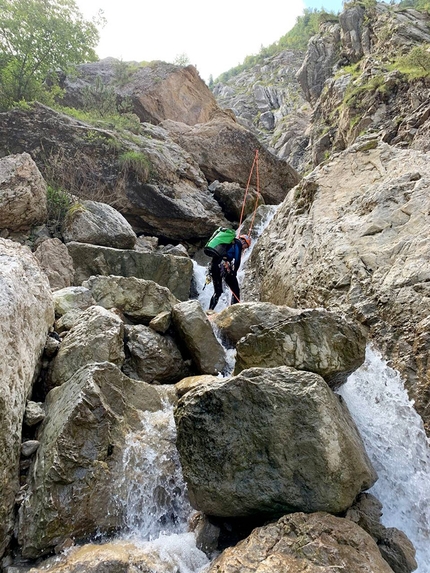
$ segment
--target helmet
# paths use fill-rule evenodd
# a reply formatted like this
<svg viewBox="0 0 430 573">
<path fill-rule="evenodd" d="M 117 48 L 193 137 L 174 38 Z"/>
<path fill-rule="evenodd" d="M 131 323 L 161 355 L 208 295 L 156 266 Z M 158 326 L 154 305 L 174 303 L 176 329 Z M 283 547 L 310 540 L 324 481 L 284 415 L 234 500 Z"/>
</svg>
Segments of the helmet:
<svg viewBox="0 0 430 573">
<path fill-rule="evenodd" d="M 247 248 L 249 248 L 251 244 L 251 239 L 249 235 L 240 235 L 239 238 L 244 244 L 245 247 L 245 244 Z"/>
</svg>

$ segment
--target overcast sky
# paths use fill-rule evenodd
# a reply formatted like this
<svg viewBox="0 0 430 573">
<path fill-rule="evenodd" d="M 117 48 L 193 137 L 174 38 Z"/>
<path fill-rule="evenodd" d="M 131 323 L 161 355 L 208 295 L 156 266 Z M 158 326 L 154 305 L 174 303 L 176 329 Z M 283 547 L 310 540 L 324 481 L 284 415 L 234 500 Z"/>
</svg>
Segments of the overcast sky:
<svg viewBox="0 0 430 573">
<path fill-rule="evenodd" d="M 247 0 L 218 0 L 208 3 L 196 0 L 152 0 L 143 3 L 132 0 L 75 0 L 85 18 L 89 19 L 95 15 L 99 9 L 103 10 L 107 23 L 101 31 L 101 39 L 96 52 L 101 59 L 109 56 L 128 61 L 143 61 L 162 60 L 173 63 L 179 55 L 185 54 L 191 64 L 195 65 L 205 82 L 212 75 L 214 79 L 222 73 L 241 63 L 247 55 L 257 54 L 262 46 L 267 46 L 275 42 L 289 30 L 306 7 L 340 11 L 343 0 L 272 0 L 255 4 Z"/>
</svg>

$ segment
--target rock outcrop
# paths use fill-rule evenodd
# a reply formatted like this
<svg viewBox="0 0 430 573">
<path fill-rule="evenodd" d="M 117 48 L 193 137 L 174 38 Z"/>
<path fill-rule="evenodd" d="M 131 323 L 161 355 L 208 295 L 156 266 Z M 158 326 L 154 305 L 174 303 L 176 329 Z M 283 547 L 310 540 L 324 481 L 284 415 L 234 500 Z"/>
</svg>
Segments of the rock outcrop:
<svg viewBox="0 0 430 573">
<path fill-rule="evenodd" d="M 2 357 L 0 363 L 0 545 L 0 556 L 9 542 L 14 520 L 14 501 L 19 488 L 19 463 L 22 427 L 26 405 L 45 344 L 47 334 L 54 321 L 54 307 L 48 281 L 29 249 L 11 241 L 0 239 L 0 334 Z"/>
<path fill-rule="evenodd" d="M 43 270 L 47 276 L 52 290 L 56 290 L 70 287 L 74 278 L 74 272 L 73 261 L 68 252 L 67 248 L 64 243 L 57 238 L 45 239 L 37 248 L 34 254 Z"/>
<path fill-rule="evenodd" d="M 365 150 L 358 143 L 323 167 L 317 169 L 292 191 L 263 234 L 253 251 L 249 266 L 248 285 L 254 284 L 254 290 L 248 287 L 246 294 L 269 302 L 302 308 L 323 306 L 334 311 L 345 312 L 357 319 L 369 330 L 370 337 L 404 375 L 410 395 L 428 427 L 429 421 L 427 363 L 422 352 L 414 353 L 422 338 L 423 325 L 429 313 L 428 283 L 430 275 L 428 229 L 428 189 L 430 176 L 426 154 L 410 150 L 401 150 L 373 141 L 373 149 Z"/>
<path fill-rule="evenodd" d="M 318 375 L 285 367 L 269 369 L 250 369 L 233 378 L 212 383 L 190 390 L 179 400 L 175 413 L 178 434 L 177 444 L 192 506 L 210 515 L 235 517 L 254 516 L 274 517 L 296 511 L 326 511 L 340 513 L 349 507 L 359 492 L 371 486 L 376 480 L 376 475 L 368 459 L 357 430 L 347 409 Z"/>
</svg>

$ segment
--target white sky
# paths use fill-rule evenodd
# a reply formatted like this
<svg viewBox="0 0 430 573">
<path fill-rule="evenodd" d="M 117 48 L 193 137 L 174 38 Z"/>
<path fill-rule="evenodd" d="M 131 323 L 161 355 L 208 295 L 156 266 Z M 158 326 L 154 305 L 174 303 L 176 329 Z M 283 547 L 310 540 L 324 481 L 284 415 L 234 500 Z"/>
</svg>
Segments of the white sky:
<svg viewBox="0 0 430 573">
<path fill-rule="evenodd" d="M 180 54 L 187 54 L 190 63 L 196 66 L 202 79 L 208 81 L 210 74 L 215 79 L 220 74 L 241 63 L 247 55 L 257 54 L 262 46 L 269 46 L 292 28 L 298 16 L 302 14 L 305 5 L 303 0 L 272 0 L 267 4 L 241 0 L 216 0 L 210 3 L 194 0 L 151 0 L 147 1 L 131 0 L 75 0 L 85 19 L 91 19 L 99 9 L 103 10 L 107 23 L 101 31 L 101 39 L 96 52 L 101 59 L 109 56 L 128 61 L 142 61 L 163 60 L 172 63 Z"/>
</svg>

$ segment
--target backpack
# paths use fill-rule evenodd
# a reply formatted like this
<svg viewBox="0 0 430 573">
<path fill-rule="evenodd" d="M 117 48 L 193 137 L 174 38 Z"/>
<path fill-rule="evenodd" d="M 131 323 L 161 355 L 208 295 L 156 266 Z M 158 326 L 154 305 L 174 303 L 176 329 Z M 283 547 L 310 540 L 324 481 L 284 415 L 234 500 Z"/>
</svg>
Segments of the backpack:
<svg viewBox="0 0 430 573">
<path fill-rule="evenodd" d="M 234 230 L 228 229 L 223 227 L 219 227 L 213 234 L 209 240 L 206 244 L 204 248 L 204 252 L 207 256 L 212 257 L 224 257 L 229 247 L 236 237 L 236 234 Z"/>
</svg>

